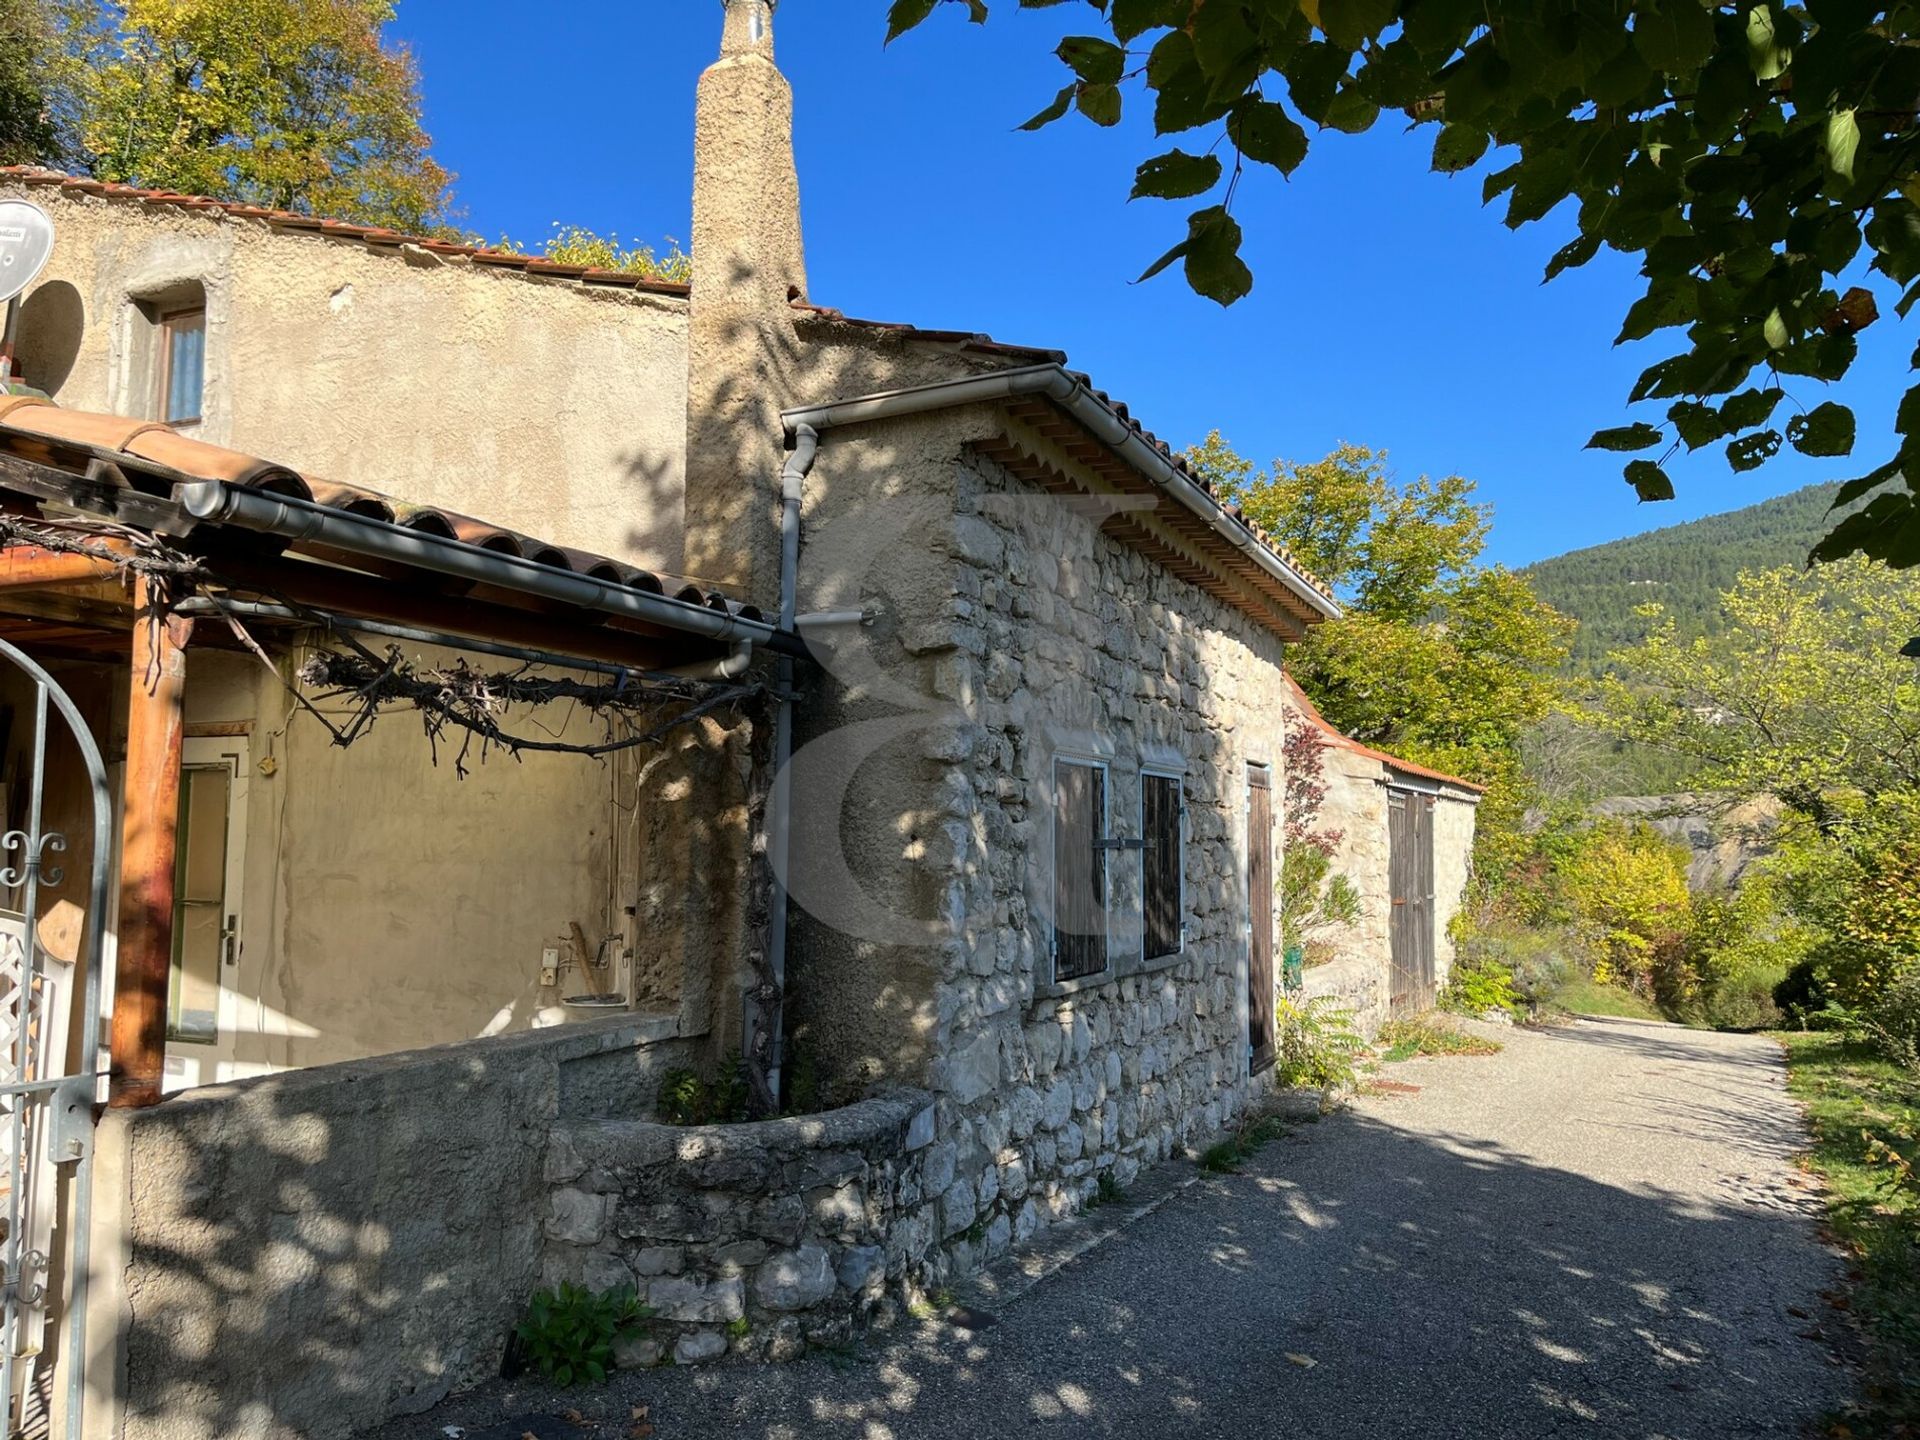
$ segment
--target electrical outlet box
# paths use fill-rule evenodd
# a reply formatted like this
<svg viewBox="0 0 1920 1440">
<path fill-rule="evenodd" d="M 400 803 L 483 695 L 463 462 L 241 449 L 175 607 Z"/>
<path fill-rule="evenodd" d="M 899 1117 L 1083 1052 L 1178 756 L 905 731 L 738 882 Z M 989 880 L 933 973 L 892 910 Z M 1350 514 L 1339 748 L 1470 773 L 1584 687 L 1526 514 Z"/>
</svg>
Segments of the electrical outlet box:
<svg viewBox="0 0 1920 1440">
<path fill-rule="evenodd" d="M 558 946 L 546 946 L 541 953 L 540 983 L 544 988 L 558 985 L 561 952 Z"/>
</svg>

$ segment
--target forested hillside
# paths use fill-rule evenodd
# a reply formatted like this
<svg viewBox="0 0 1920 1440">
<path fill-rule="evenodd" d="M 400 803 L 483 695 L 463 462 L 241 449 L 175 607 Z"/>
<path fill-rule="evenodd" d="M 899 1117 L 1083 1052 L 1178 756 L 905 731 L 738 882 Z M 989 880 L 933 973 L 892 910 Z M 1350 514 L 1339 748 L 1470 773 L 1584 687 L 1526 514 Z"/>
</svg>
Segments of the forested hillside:
<svg viewBox="0 0 1920 1440">
<path fill-rule="evenodd" d="M 1722 621 L 1718 600 L 1741 572 L 1804 563 L 1813 544 L 1832 526 L 1827 512 L 1838 484 L 1809 487 L 1741 509 L 1572 552 L 1537 563 L 1523 572 L 1543 600 L 1580 623 L 1568 664 L 1577 672 L 1595 673 L 1604 668 L 1607 654 L 1642 637 L 1646 622 L 1633 611 L 1653 601 L 1668 607 L 1685 634 L 1716 633 Z"/>
</svg>

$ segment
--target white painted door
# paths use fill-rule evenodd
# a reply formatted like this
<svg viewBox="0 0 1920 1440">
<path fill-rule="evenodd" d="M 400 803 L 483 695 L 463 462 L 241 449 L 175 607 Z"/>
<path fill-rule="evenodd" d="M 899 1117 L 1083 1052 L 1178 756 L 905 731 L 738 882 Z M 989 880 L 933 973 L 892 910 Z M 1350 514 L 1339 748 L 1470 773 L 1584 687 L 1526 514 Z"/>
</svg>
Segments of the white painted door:
<svg viewBox="0 0 1920 1440">
<path fill-rule="evenodd" d="M 170 1091 L 226 1080 L 248 1072 L 236 1062 L 236 1040 L 256 1030 L 241 1000 L 240 973 L 244 943 L 241 904 L 244 891 L 247 792 L 251 768 L 247 737 L 191 738 L 185 741 L 177 838 L 173 951 L 169 990 L 166 1089 Z"/>
</svg>

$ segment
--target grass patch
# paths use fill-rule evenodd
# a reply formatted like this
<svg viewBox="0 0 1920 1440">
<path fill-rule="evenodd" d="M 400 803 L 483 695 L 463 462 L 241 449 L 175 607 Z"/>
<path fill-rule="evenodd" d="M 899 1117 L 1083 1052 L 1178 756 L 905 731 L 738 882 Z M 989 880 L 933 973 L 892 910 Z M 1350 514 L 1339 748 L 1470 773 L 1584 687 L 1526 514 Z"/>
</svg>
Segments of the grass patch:
<svg viewBox="0 0 1920 1440">
<path fill-rule="evenodd" d="M 1853 1308 L 1861 1320 L 1871 1352 L 1864 1413 L 1845 1417 L 1845 1428 L 1856 1436 L 1906 1436 L 1920 1423 L 1920 1189 L 1909 1170 L 1905 1186 L 1895 1184 L 1896 1167 L 1886 1161 L 1889 1151 L 1911 1163 L 1920 1155 L 1920 1078 L 1834 1032 L 1779 1034 L 1789 1059 L 1789 1091 L 1805 1104 L 1814 1144 L 1808 1162 L 1827 1182 L 1830 1228 L 1852 1258 Z"/>
<path fill-rule="evenodd" d="M 1443 1018 L 1430 1014 L 1406 1020 L 1391 1020 L 1380 1027 L 1375 1043 L 1381 1049 L 1383 1061 L 1394 1062 L 1424 1056 L 1488 1055 L 1498 1053 L 1504 1048 L 1500 1042 L 1464 1031 Z"/>
<path fill-rule="evenodd" d="M 1620 987 L 1596 982 L 1586 977 L 1576 977 L 1553 991 L 1550 1004 L 1573 1014 L 1658 1021 L 1666 1018 L 1652 1003 Z"/>
<path fill-rule="evenodd" d="M 1200 1167 L 1211 1174 L 1238 1174 L 1242 1164 L 1268 1143 L 1287 1134 L 1290 1128 L 1276 1116 L 1266 1116 L 1249 1123 L 1203 1152 L 1199 1160 Z"/>
</svg>

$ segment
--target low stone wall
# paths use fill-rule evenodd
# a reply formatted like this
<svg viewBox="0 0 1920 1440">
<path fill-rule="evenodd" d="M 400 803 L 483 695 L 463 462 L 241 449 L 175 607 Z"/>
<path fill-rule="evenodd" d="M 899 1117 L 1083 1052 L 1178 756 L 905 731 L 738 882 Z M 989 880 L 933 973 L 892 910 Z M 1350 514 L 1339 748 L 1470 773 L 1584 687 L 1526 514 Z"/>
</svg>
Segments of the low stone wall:
<svg viewBox="0 0 1920 1440">
<path fill-rule="evenodd" d="M 558 1127 L 546 1154 L 543 1283 L 578 1283 L 596 1290 L 631 1284 L 654 1315 L 616 1356 L 625 1367 L 707 1361 L 732 1352 L 779 1360 L 797 1358 L 810 1343 L 837 1342 L 926 1283 L 923 1265 L 941 1237 L 939 1176 L 928 1177 L 935 1120 L 932 1096 L 906 1090 L 824 1114 L 725 1126 L 679 1127 L 641 1121 L 603 1121 Z"/>
<path fill-rule="evenodd" d="M 88 1435 L 122 1440 L 339 1440 L 498 1374 L 506 1339 L 539 1281 L 548 1193 L 544 1170 L 556 1125 L 651 1112 L 663 1071 L 694 1061 L 694 1042 L 672 1038 L 673 1021 L 631 1015 L 258 1078 L 184 1093 L 152 1109 L 108 1111 L 97 1134 L 95 1272 L 89 1323 L 98 1357 L 89 1365 Z"/>
</svg>

